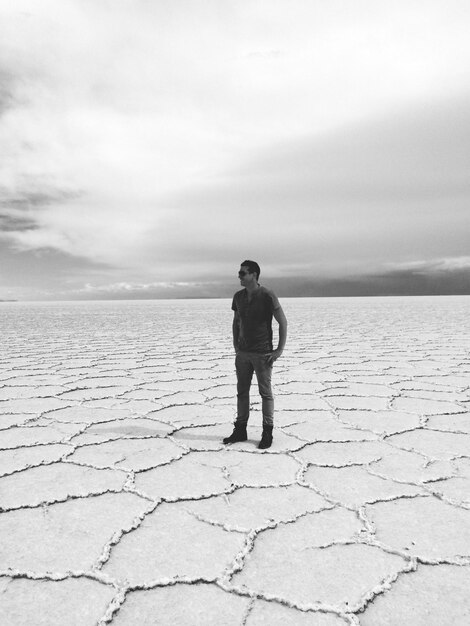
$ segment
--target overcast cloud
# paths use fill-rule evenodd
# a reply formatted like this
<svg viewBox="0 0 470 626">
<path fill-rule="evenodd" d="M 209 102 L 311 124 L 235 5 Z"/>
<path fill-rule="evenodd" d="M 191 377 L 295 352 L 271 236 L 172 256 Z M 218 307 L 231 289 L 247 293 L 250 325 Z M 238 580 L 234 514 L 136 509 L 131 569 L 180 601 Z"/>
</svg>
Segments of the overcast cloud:
<svg viewBox="0 0 470 626">
<path fill-rule="evenodd" d="M 237 286 L 236 269 L 243 258 L 255 258 L 262 265 L 263 279 L 292 295 L 315 294 L 315 285 L 377 282 L 377 277 L 394 276 L 394 291 L 420 291 L 408 276 L 456 276 L 459 294 L 470 276 L 470 185 L 468 176 L 470 156 L 470 5 L 466 0 L 392 1 L 374 0 L 166 1 L 131 0 L 0 0 L 0 298 L 152 297 L 229 295 Z"/>
</svg>

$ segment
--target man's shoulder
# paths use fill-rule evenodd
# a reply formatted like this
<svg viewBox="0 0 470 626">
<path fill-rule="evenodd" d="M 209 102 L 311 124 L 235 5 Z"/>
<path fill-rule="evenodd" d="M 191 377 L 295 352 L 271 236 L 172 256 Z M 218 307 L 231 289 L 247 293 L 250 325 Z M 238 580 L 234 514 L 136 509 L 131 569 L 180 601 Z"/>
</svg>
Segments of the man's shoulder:
<svg viewBox="0 0 470 626">
<path fill-rule="evenodd" d="M 245 288 L 235 292 L 235 293 L 233 297 L 234 300 L 237 299 L 241 298 L 246 290 Z"/>
<path fill-rule="evenodd" d="M 236 311 L 237 309 L 237 305 L 239 305 L 241 301 L 245 289 L 244 289 L 237 291 L 234 295 L 232 301 L 232 310 Z"/>
<path fill-rule="evenodd" d="M 260 288 L 260 292 L 261 292 L 268 295 L 275 295 L 273 290 L 263 285 L 260 285 L 259 290 Z"/>
<path fill-rule="evenodd" d="M 273 290 L 267 287 L 261 286 L 260 285 L 260 290 L 262 290 L 262 295 L 267 298 L 271 300 L 273 304 L 273 308 L 276 309 L 280 307 L 280 304 L 278 299 L 276 295 Z"/>
</svg>

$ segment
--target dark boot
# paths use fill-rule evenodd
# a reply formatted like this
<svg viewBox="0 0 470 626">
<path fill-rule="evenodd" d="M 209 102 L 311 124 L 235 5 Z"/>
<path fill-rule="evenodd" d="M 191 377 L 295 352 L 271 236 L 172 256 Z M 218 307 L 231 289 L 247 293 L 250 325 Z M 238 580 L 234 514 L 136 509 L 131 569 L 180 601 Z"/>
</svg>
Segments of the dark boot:
<svg viewBox="0 0 470 626">
<path fill-rule="evenodd" d="M 273 439 L 272 435 L 273 427 L 271 426 L 263 426 L 262 438 L 258 446 L 259 449 L 265 449 L 271 447 L 271 446 Z"/>
<path fill-rule="evenodd" d="M 246 425 L 239 425 L 235 424 L 233 432 L 230 436 L 223 439 L 223 444 L 228 444 L 245 441 L 247 440 L 247 434 Z"/>
</svg>

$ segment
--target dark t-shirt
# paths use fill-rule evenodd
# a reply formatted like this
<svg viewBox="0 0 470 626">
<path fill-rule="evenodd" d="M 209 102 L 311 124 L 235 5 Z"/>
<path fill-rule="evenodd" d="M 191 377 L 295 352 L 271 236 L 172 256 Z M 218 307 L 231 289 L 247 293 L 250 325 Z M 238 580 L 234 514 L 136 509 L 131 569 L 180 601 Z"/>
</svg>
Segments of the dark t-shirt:
<svg viewBox="0 0 470 626">
<path fill-rule="evenodd" d="M 275 294 L 270 290 L 261 286 L 253 292 L 250 301 L 248 299 L 248 293 L 245 288 L 235 293 L 232 303 L 232 310 L 238 312 L 240 329 L 237 348 L 243 351 L 263 353 L 273 351 L 272 337 L 272 322 L 273 312 L 280 308 L 280 304 Z"/>
</svg>

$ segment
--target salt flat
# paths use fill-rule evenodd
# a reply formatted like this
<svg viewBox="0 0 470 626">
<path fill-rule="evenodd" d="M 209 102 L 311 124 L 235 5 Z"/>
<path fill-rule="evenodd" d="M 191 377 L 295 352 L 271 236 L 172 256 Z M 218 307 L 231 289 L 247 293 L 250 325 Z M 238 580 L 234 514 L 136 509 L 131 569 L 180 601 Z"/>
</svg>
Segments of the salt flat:
<svg viewBox="0 0 470 626">
<path fill-rule="evenodd" d="M 290 325 L 285 355 L 276 364 L 273 379 L 277 399 L 273 448 L 261 452 L 256 447 L 261 434 L 260 400 L 254 387 L 248 441 L 224 447 L 222 437 L 230 434 L 235 412 L 235 385 L 229 300 L 179 302 L 1 303 L 0 394 L 0 624 L 7 626 L 190 624 L 269 625 L 465 625 L 470 621 L 470 297 L 286 299 L 282 302 Z"/>
</svg>

